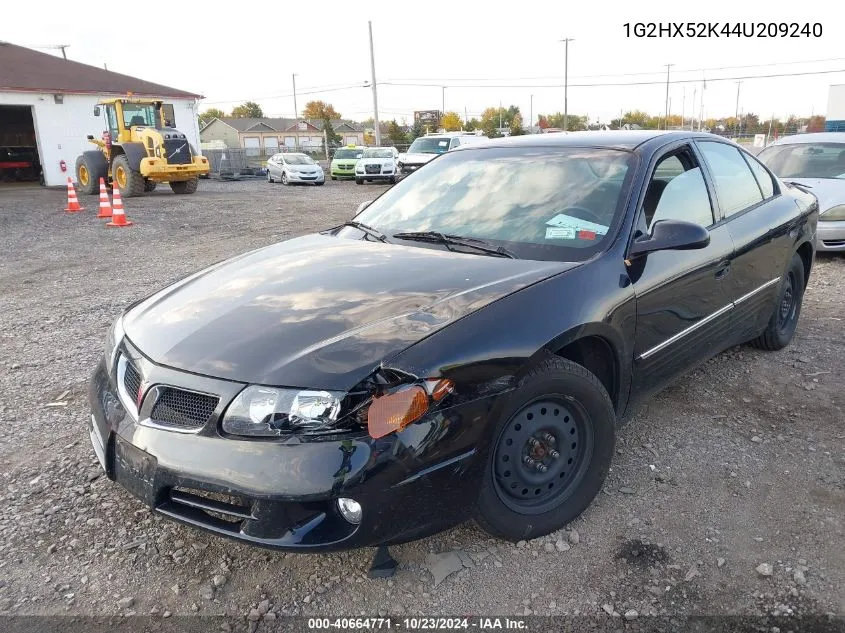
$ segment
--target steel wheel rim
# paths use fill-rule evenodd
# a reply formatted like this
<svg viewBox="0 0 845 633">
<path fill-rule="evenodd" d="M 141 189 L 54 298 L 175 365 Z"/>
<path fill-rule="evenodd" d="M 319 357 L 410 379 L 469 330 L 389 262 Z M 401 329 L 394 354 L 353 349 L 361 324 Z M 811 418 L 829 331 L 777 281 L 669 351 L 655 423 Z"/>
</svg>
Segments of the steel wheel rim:
<svg viewBox="0 0 845 633">
<path fill-rule="evenodd" d="M 779 330 L 783 330 L 789 325 L 793 318 L 797 307 L 796 295 L 794 285 L 794 276 L 791 271 L 787 277 L 785 286 L 778 308 L 778 317 L 777 326 Z"/>
<path fill-rule="evenodd" d="M 282 172 L 281 179 L 282 184 L 287 184 L 287 179 L 286 172 Z"/>
<path fill-rule="evenodd" d="M 81 185 L 86 186 L 88 185 L 90 175 L 85 165 L 80 165 L 79 170 L 78 178 Z"/>
<path fill-rule="evenodd" d="M 494 486 L 501 501 L 512 510 L 521 514 L 541 514 L 557 507 L 571 495 L 583 479 L 589 464 L 594 442 L 593 427 L 589 416 L 579 403 L 567 397 L 555 395 L 540 397 L 527 404 L 514 414 L 503 429 L 494 451 L 493 474 Z"/>
<path fill-rule="evenodd" d="M 117 166 L 115 170 L 115 179 L 118 185 L 121 189 L 126 188 L 127 176 L 125 169 L 121 166 Z"/>
</svg>

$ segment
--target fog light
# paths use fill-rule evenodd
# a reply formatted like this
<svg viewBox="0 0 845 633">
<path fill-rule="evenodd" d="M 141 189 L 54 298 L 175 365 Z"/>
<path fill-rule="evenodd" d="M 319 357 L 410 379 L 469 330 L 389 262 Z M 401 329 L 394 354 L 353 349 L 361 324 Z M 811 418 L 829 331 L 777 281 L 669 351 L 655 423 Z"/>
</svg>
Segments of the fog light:
<svg viewBox="0 0 845 633">
<path fill-rule="evenodd" d="M 337 501 L 338 508 L 343 517 L 350 523 L 358 525 L 361 521 L 362 515 L 362 509 L 360 504 L 352 499 L 346 498 L 339 498 Z"/>
</svg>

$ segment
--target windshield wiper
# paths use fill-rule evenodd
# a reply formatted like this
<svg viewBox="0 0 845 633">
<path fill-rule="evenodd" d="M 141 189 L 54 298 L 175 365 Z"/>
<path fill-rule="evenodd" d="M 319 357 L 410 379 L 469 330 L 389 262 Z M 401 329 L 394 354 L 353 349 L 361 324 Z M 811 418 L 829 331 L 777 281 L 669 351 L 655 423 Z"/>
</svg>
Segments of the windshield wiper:
<svg viewBox="0 0 845 633">
<path fill-rule="evenodd" d="M 350 226 L 356 228 L 369 235 L 377 239 L 378 241 L 387 243 L 388 241 L 386 235 L 374 228 L 360 222 L 352 220 L 344 222 L 343 226 Z"/>
<path fill-rule="evenodd" d="M 807 185 L 802 183 L 789 180 L 785 180 L 784 182 L 789 185 L 806 191 L 804 192 L 809 194 L 809 190 L 813 188 L 809 185 Z"/>
<path fill-rule="evenodd" d="M 437 231 L 418 231 L 414 232 L 403 232 L 395 233 L 392 237 L 409 240 L 444 244 L 448 250 L 453 251 L 452 245 L 467 247 L 489 255 L 515 259 L 519 259 L 514 253 L 501 246 L 495 246 L 488 242 L 481 239 L 441 233 Z"/>
</svg>

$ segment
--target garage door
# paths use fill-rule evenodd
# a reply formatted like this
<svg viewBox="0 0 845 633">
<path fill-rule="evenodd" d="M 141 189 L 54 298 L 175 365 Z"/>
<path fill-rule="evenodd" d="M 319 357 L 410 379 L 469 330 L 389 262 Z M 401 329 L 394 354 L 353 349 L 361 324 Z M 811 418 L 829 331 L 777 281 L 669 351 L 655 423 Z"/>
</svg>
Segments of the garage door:
<svg viewBox="0 0 845 633">
<path fill-rule="evenodd" d="M 277 137 L 265 137 L 264 140 L 265 150 L 265 154 L 269 156 L 278 152 L 279 145 Z"/>
<path fill-rule="evenodd" d="M 357 145 L 358 140 L 358 136 L 345 136 L 344 139 L 344 144 L 347 145 Z"/>
<path fill-rule="evenodd" d="M 246 155 L 251 156 L 256 156 L 260 155 L 261 151 L 260 144 L 260 138 L 256 137 L 245 137 L 243 140 Z"/>
<path fill-rule="evenodd" d="M 284 143 L 287 148 L 292 148 L 296 147 L 296 137 L 291 136 L 288 136 L 284 137 Z"/>
<path fill-rule="evenodd" d="M 32 114 L 32 108 L 28 106 L 0 106 L 0 183 L 7 182 L 20 182 L 24 181 L 39 182 L 41 174 L 41 168 Z"/>
</svg>

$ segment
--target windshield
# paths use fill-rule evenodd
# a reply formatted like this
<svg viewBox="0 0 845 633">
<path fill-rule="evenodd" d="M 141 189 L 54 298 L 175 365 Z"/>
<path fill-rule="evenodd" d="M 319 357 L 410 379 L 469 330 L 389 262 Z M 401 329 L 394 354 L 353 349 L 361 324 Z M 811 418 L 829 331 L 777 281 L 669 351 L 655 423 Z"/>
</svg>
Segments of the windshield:
<svg viewBox="0 0 845 633">
<path fill-rule="evenodd" d="M 159 127 L 156 115 L 156 110 L 154 106 L 150 104 L 138 104 L 123 102 L 123 114 L 124 124 L 126 127 L 135 126 L 140 126 Z"/>
<path fill-rule="evenodd" d="M 337 159 L 356 159 L 361 157 L 362 151 L 358 149 L 350 149 L 339 149 L 335 151 L 334 158 Z"/>
<path fill-rule="evenodd" d="M 374 148 L 365 150 L 363 154 L 363 158 L 389 158 L 393 157 L 393 153 L 391 149 L 378 148 Z"/>
<path fill-rule="evenodd" d="M 414 140 L 407 153 L 438 154 L 444 153 L 448 150 L 450 138 L 434 137 L 421 137 Z"/>
<path fill-rule="evenodd" d="M 315 164 L 313 160 L 308 156 L 303 154 L 290 154 L 283 156 L 284 160 L 287 164 L 296 165 L 310 165 Z"/>
<path fill-rule="evenodd" d="M 433 231 L 481 239 L 508 248 L 522 258 L 573 261 L 584 260 L 609 242 L 624 208 L 632 155 L 625 151 L 588 148 L 561 148 L 545 149 L 526 147 L 479 149 L 448 153 L 396 184 L 354 218 L 389 235 L 410 231 Z"/>
<path fill-rule="evenodd" d="M 770 146 L 762 151 L 757 157 L 781 178 L 845 178 L 845 143 L 802 143 Z"/>
</svg>

